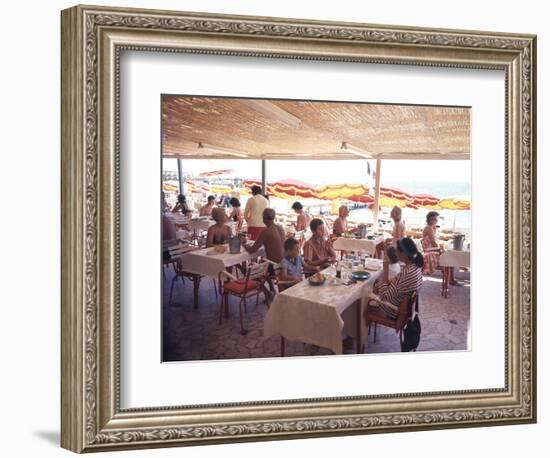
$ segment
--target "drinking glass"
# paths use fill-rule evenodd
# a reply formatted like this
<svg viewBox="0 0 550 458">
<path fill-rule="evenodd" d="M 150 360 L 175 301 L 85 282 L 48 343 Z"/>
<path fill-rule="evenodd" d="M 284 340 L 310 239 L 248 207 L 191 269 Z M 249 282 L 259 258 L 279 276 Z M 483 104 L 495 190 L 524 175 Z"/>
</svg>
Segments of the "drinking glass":
<svg viewBox="0 0 550 458">
<path fill-rule="evenodd" d="M 348 269 L 342 269 L 341 278 L 343 283 L 345 284 L 349 282 L 350 276 L 349 278 L 349 273 Z"/>
</svg>

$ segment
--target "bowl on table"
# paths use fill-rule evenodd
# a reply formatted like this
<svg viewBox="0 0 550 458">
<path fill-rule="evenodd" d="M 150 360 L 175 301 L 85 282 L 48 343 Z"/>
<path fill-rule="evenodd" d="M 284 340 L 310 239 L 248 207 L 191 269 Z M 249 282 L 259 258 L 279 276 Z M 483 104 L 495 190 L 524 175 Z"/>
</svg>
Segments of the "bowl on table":
<svg viewBox="0 0 550 458">
<path fill-rule="evenodd" d="M 308 278 L 308 281 L 310 285 L 315 286 L 319 286 L 323 284 L 326 280 L 326 276 L 322 273 L 318 272 Z"/>
<path fill-rule="evenodd" d="M 369 279 L 371 275 L 370 273 L 365 270 L 356 270 L 358 271 L 354 271 L 351 273 L 351 277 L 355 280 L 360 281 L 364 281 Z"/>
</svg>

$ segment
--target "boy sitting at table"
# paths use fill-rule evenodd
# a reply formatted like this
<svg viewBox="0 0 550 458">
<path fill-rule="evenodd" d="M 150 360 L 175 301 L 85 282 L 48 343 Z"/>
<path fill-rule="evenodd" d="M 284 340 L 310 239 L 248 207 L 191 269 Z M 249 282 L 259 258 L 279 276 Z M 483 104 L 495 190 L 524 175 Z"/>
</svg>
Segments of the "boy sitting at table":
<svg viewBox="0 0 550 458">
<path fill-rule="evenodd" d="M 294 238 L 287 238 L 284 243 L 284 256 L 278 268 L 279 292 L 301 281 L 303 277 L 304 272 L 310 273 L 319 272 L 321 267 L 309 265 L 307 262 L 305 262 L 299 252 L 299 242 Z"/>
</svg>

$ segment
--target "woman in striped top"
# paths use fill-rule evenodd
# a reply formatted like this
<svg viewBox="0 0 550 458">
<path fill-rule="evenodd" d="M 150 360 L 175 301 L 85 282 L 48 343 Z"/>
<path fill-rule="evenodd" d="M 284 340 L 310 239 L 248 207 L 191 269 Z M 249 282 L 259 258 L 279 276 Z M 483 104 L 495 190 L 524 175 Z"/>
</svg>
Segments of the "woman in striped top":
<svg viewBox="0 0 550 458">
<path fill-rule="evenodd" d="M 390 318 L 394 318 L 397 314 L 399 305 L 402 300 L 409 296 L 412 292 L 417 291 L 421 288 L 423 281 L 422 269 L 423 265 L 423 256 L 418 250 L 414 241 L 410 238 L 406 237 L 397 242 L 397 254 L 399 261 L 405 264 L 400 273 L 390 280 L 389 275 L 389 264 L 388 259 L 384 260 L 382 277 L 374 284 L 373 292 L 379 296 L 380 300 L 384 302 L 381 306 L 382 311 Z"/>
</svg>

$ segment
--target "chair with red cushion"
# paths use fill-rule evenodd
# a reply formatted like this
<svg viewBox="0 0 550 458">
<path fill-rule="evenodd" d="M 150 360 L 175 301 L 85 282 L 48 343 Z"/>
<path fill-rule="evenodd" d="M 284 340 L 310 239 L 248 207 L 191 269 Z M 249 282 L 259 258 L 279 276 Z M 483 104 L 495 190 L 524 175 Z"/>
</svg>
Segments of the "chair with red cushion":
<svg viewBox="0 0 550 458">
<path fill-rule="evenodd" d="M 243 317 L 243 308 L 246 308 L 247 299 L 256 295 L 256 305 L 258 305 L 260 293 L 264 293 L 264 297 L 268 294 L 264 285 L 268 275 L 267 271 L 269 263 L 265 262 L 255 264 L 251 264 L 247 270 L 245 277 L 242 279 L 238 279 L 227 271 L 222 274 L 229 278 L 229 281 L 225 282 L 222 287 L 223 293 L 220 307 L 219 320 L 220 325 L 222 321 L 222 315 L 224 311 L 227 319 L 229 304 L 229 296 L 234 296 L 240 298 L 239 306 L 241 334 L 245 335 L 248 331 L 244 328 Z"/>
</svg>

